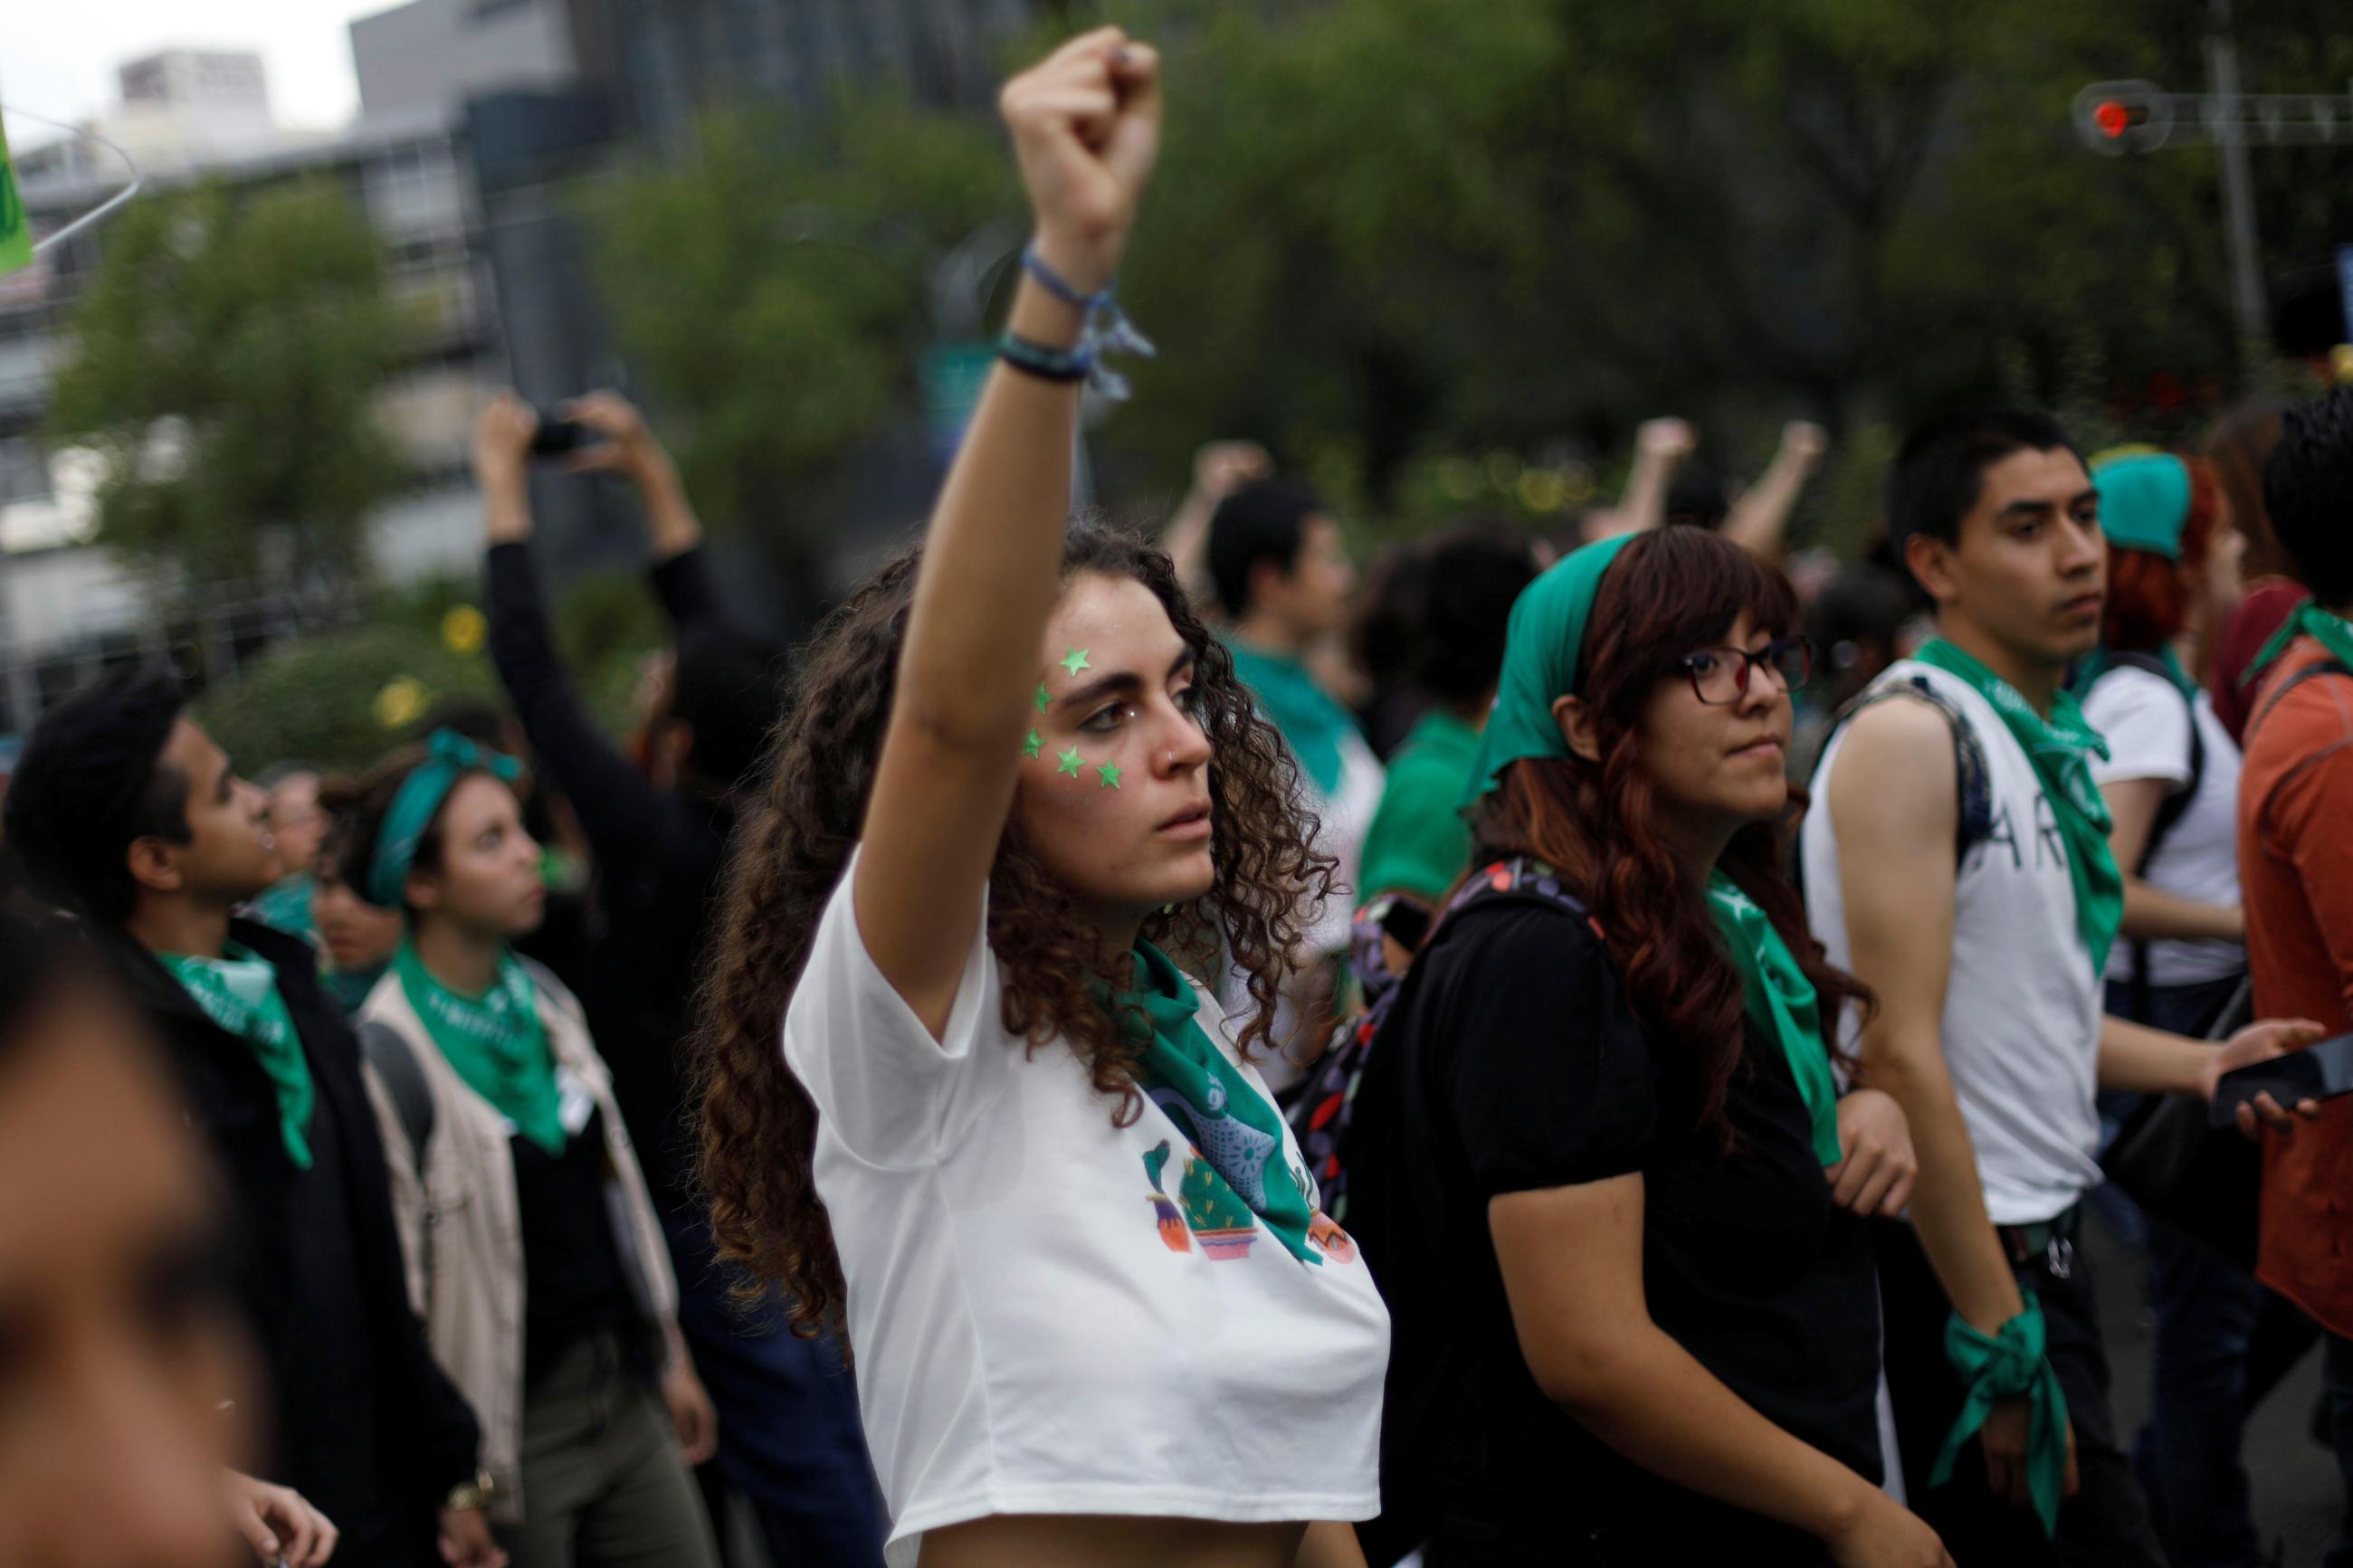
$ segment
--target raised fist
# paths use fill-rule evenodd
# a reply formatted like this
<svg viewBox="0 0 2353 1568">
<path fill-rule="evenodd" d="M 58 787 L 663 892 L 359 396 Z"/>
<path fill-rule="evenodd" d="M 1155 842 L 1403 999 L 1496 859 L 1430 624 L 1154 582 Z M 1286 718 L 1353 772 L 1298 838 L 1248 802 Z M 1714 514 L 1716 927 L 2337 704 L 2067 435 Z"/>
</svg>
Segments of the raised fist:
<svg viewBox="0 0 2353 1568">
<path fill-rule="evenodd" d="M 1691 426 L 1684 420 L 1675 417 L 1661 417 L 1645 421 L 1637 429 L 1637 449 L 1641 455 L 1670 463 L 1680 462 L 1695 449 L 1695 437 Z"/>
<path fill-rule="evenodd" d="M 1074 288 L 1090 293 L 1105 286 L 1114 275 L 1157 152 L 1161 116 L 1157 55 L 1150 47 L 1131 41 L 1119 27 L 1103 27 L 1078 37 L 1006 84 L 999 100 L 1036 220 L 1035 247 L 1043 262 Z"/>
</svg>

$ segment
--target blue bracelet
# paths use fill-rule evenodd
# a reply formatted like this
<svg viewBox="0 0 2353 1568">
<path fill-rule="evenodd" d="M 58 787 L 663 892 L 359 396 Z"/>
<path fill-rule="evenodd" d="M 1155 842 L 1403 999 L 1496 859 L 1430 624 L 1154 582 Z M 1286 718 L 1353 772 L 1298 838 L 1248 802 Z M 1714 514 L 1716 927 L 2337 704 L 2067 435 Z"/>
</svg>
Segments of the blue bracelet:
<svg viewBox="0 0 2353 1568">
<path fill-rule="evenodd" d="M 1092 357 L 1082 350 L 1060 351 L 1008 331 L 997 345 L 997 355 L 1014 369 L 1048 381 L 1071 383 L 1087 380 L 1094 367 Z"/>
<path fill-rule="evenodd" d="M 1136 331 L 1114 299 L 1116 279 L 1094 293 L 1082 292 L 1046 264 L 1031 246 L 1025 246 L 1021 258 L 1024 269 L 1054 298 L 1083 312 L 1082 337 L 1071 357 L 1090 387 L 1107 399 L 1120 402 L 1131 395 L 1127 380 L 1103 363 L 1103 354 L 1116 353 L 1155 357 L 1155 346 Z M 1017 359 L 1001 345 L 1000 353 L 1018 368 L 1064 380 L 1033 363 Z M 1008 334 L 1008 343 L 1018 342 Z"/>
</svg>

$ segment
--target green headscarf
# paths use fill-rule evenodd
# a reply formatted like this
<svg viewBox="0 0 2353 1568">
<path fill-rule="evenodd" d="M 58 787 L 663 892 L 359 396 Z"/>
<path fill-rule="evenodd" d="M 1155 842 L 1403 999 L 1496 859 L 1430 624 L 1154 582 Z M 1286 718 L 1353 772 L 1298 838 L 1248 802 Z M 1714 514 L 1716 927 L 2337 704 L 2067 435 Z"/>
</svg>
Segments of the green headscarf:
<svg viewBox="0 0 2353 1568">
<path fill-rule="evenodd" d="M 1508 621 L 1507 643 L 1495 700 L 1460 805 L 1468 811 L 1493 786 L 1504 766 L 1525 758 L 1565 758 L 1570 754 L 1551 710 L 1558 697 L 1572 692 L 1587 625 L 1603 577 L 1619 554 L 1637 535 L 1629 533 L 1578 548 L 1535 579 L 1515 600 Z"/>
<path fill-rule="evenodd" d="M 486 748 L 447 728 L 436 730 L 426 742 L 427 757 L 403 779 L 381 821 L 363 896 L 381 908 L 400 909 L 402 889 L 424 833 L 458 781 L 470 770 L 485 771 L 511 784 L 520 777 L 522 766 L 516 759 Z"/>
<path fill-rule="evenodd" d="M 1779 1043 L 1810 1118 L 1814 1153 L 1824 1166 L 1835 1164 L 1842 1158 L 1836 1121 L 1837 1092 L 1821 1029 L 1818 994 L 1768 917 L 1720 870 L 1712 871 L 1706 890 L 1710 912 L 1725 941 L 1728 955 L 1743 981 L 1747 1017 L 1758 1029 Z"/>
<path fill-rule="evenodd" d="M 2147 552 L 2178 563 L 2192 496 L 2189 472 L 2180 458 L 2162 452 L 2135 452 L 2095 460 L 2091 472 L 2099 498 L 2099 522 L 2110 546 Z M 2116 661 L 2104 645 L 2078 662 L 2070 678 L 2067 689 L 2079 697 L 2086 695 Z M 2169 646 L 2156 650 L 2168 675 L 2186 694 L 2194 695 L 2196 688 Z"/>
<path fill-rule="evenodd" d="M 158 959 L 216 1026 L 246 1041 L 273 1084 L 279 1110 L 281 1140 L 290 1161 L 300 1169 L 310 1170 L 314 1161 L 306 1138 L 315 1104 L 315 1089 L 297 1030 L 279 990 L 274 966 L 249 949 L 233 941 L 226 942 L 221 959 L 159 952 Z"/>
<path fill-rule="evenodd" d="M 1303 771 L 1327 798 L 1338 789 L 1344 772 L 1343 746 L 1345 737 L 1357 730 L 1348 711 L 1321 689 L 1302 661 L 1229 638 L 1225 639 L 1239 680 L 1249 689 L 1261 712 L 1282 734 Z"/>
<path fill-rule="evenodd" d="M 481 996 L 467 996 L 444 985 L 425 968 L 409 940 L 404 939 L 392 962 L 406 994 L 438 1049 L 463 1081 L 514 1124 L 518 1131 L 553 1156 L 561 1156 L 566 1142 L 553 1061 L 531 977 L 511 952 L 501 953 L 494 984 Z"/>
<path fill-rule="evenodd" d="M 1116 995 L 1122 1016 L 1134 1037 L 1152 1031 L 1135 1074 L 1138 1087 L 1187 1132 L 1208 1172 L 1188 1173 L 1187 1181 L 1216 1179 L 1298 1260 L 1321 1267 L 1323 1258 L 1307 1244 L 1314 1209 L 1302 1184 L 1284 1160 L 1283 1121 L 1273 1108 L 1205 1034 L 1196 1018 L 1198 994 L 1172 962 L 1153 944 L 1139 941 L 1134 950 L 1137 988 Z"/>
<path fill-rule="evenodd" d="M 2055 693 L 2049 717 L 2037 712 L 2014 687 L 1951 642 L 1937 637 L 1919 649 L 1915 658 L 1961 679 L 1989 702 L 2024 752 L 2050 802 L 2066 851 L 2067 868 L 2075 898 L 2078 928 L 2096 973 L 2103 969 L 2122 921 L 2124 882 L 2107 842 L 2112 816 L 2092 777 L 2091 758 L 2109 756 L 2105 739 L 2086 722 L 2074 698 L 2063 689 Z"/>
</svg>

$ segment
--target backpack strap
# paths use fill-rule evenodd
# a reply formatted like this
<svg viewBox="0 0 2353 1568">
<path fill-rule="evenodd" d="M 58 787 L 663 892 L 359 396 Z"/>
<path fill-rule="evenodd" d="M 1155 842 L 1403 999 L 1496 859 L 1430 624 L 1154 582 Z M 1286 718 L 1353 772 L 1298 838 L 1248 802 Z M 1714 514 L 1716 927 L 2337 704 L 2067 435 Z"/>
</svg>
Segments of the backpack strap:
<svg viewBox="0 0 2353 1568">
<path fill-rule="evenodd" d="M 367 1020 L 356 1025 L 364 1057 L 375 1069 L 391 1100 L 399 1121 L 408 1140 L 413 1163 L 421 1181 L 436 1119 L 434 1100 L 421 1065 L 406 1039 L 395 1027 L 382 1021 Z"/>
<path fill-rule="evenodd" d="M 2332 658 L 2318 661 L 2296 670 L 2273 691 L 2249 722 L 2244 732 L 2250 744 L 2256 729 L 2290 691 L 2312 679 L 2324 676 L 2353 676 L 2353 668 L 2341 660 Z"/>
<path fill-rule="evenodd" d="M 1878 683 L 1852 700 L 1834 718 L 1832 734 L 1864 709 L 1895 697 L 1922 700 L 1944 716 L 1954 736 L 1957 811 L 1955 847 L 1955 866 L 1963 866 L 1971 849 L 1990 833 L 1993 816 L 1989 763 L 1968 715 L 1925 675 L 1916 675 Z"/>
</svg>

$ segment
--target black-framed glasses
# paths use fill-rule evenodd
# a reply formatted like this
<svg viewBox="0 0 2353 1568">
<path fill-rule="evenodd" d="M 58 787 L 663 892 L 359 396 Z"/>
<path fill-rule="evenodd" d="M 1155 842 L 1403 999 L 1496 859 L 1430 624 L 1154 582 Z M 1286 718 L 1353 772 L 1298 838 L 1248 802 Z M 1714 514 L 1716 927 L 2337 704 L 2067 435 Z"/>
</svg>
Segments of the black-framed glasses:
<svg viewBox="0 0 2353 1568">
<path fill-rule="evenodd" d="M 1751 670 L 1766 667 L 1783 691 L 1793 693 L 1806 687 L 1810 676 L 1812 655 L 1811 642 L 1802 637 L 1783 637 L 1757 652 L 1731 647 L 1702 650 L 1677 660 L 1677 668 L 1688 676 L 1696 698 L 1704 704 L 1725 705 L 1739 701 L 1747 692 Z"/>
</svg>

